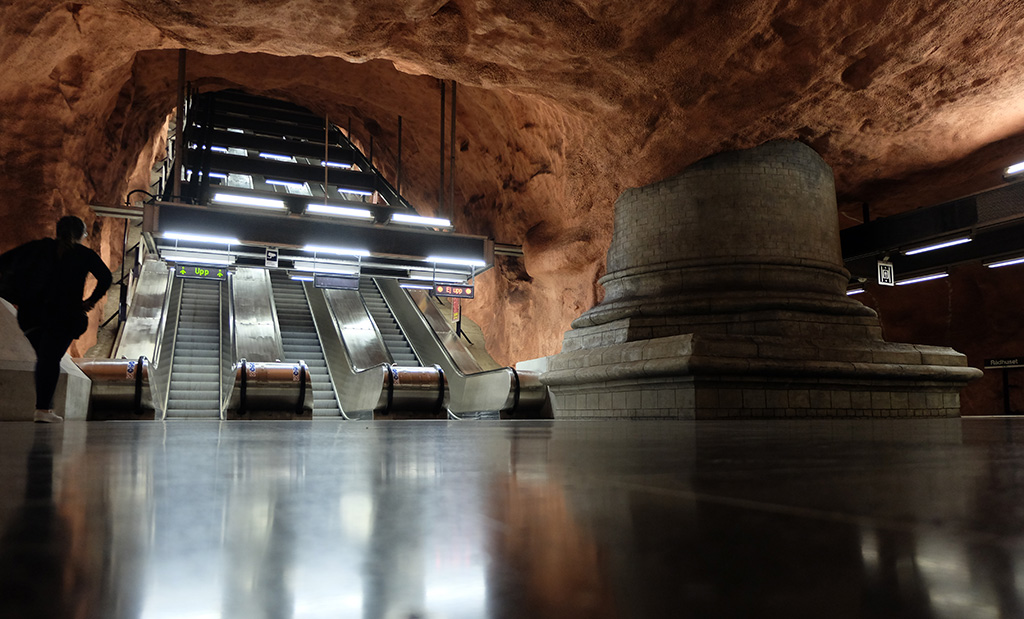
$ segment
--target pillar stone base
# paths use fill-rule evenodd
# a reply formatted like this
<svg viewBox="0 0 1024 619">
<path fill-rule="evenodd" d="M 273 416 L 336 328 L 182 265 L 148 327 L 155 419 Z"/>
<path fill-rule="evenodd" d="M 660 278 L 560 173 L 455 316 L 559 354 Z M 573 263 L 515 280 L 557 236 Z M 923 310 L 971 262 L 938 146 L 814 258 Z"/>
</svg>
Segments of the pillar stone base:
<svg viewBox="0 0 1024 619">
<path fill-rule="evenodd" d="M 687 334 L 578 350 L 519 364 L 518 368 L 542 371 L 542 380 L 551 390 L 556 418 L 736 419 L 783 418 L 959 417 L 959 390 L 978 370 L 966 366 L 966 358 L 948 348 L 851 340 L 839 342 L 799 341 L 784 337 Z"/>
<path fill-rule="evenodd" d="M 615 205 L 615 228 L 603 279 L 605 298 L 574 321 L 558 355 L 517 364 L 519 368 L 540 371 L 553 396 L 554 417 L 724 419 L 820 417 L 958 417 L 960 390 L 981 371 L 967 366 L 966 357 L 949 348 L 884 342 L 876 313 L 845 294 L 850 278 L 842 263 L 832 169 L 810 148 L 797 142 L 774 141 L 749 150 L 722 153 L 693 164 L 676 177 L 624 192 Z"/>
</svg>

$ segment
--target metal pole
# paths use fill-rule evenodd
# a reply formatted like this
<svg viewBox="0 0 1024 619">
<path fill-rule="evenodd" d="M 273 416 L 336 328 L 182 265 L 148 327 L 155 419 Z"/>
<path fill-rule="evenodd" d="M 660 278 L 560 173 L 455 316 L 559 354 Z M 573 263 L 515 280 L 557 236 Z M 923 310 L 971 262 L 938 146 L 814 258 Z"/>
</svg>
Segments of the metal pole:
<svg viewBox="0 0 1024 619">
<path fill-rule="evenodd" d="M 1003 388 L 1004 410 L 1004 415 L 1010 415 L 1011 413 L 1010 393 L 1009 376 L 1009 372 L 1007 368 L 1003 368 Z"/>
<path fill-rule="evenodd" d="M 452 83 L 451 110 L 451 126 L 450 149 L 449 180 L 449 198 L 450 220 L 454 226 L 455 214 L 455 206 L 454 202 L 455 190 L 455 168 L 456 146 L 456 83 L 453 79 Z"/>
<path fill-rule="evenodd" d="M 441 105 L 440 124 L 440 176 L 438 194 L 438 214 L 442 216 L 445 214 L 445 135 L 445 126 L 446 106 L 445 99 L 446 85 L 444 81 L 440 81 L 441 91 L 440 101 Z"/>
<path fill-rule="evenodd" d="M 399 114 L 398 121 L 398 145 L 396 183 L 397 183 L 396 192 L 401 197 L 402 177 L 402 116 Z"/>
<path fill-rule="evenodd" d="M 329 117 L 325 112 L 325 141 L 324 150 L 325 154 L 324 157 L 324 184 L 323 188 L 324 194 L 324 204 L 327 205 L 328 197 L 328 173 L 329 165 L 328 167 L 329 157 Z"/>
<path fill-rule="evenodd" d="M 374 161 L 374 138 L 372 133 L 369 138 L 369 165 L 371 169 L 375 168 Z"/>
<path fill-rule="evenodd" d="M 185 120 L 185 111 L 186 49 L 180 49 L 178 67 L 178 90 L 174 153 L 172 170 L 173 180 L 173 195 L 180 200 L 181 192 L 181 171 L 184 148 L 183 132 Z"/>
</svg>

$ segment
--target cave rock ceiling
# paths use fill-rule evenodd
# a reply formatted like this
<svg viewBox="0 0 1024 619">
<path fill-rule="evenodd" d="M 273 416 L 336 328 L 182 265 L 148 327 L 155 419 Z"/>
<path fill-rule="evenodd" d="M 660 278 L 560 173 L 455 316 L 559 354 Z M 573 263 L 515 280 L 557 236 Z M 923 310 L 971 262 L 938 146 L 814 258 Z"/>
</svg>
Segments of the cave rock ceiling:
<svg viewBox="0 0 1024 619">
<path fill-rule="evenodd" d="M 777 138 L 798 139 L 812 146 L 835 170 L 842 226 L 859 223 L 864 201 L 880 216 L 935 203 L 998 185 L 1002 169 L 1024 155 L 1024 80 L 1019 58 L 1024 36 L 1020 2 L 867 1 L 637 2 L 581 0 L 544 2 L 409 0 L 323 3 L 305 0 L 254 3 L 225 0 L 56 2 L 13 0 L 0 7 L 0 192 L 5 196 L 6 246 L 39 235 L 61 211 L 85 213 L 87 203 L 120 203 L 129 189 L 148 186 L 148 173 L 175 99 L 178 48 L 189 49 L 187 80 L 200 91 L 228 87 L 293 101 L 352 129 L 356 141 L 376 140 L 379 168 L 394 173 L 398 115 L 404 116 L 403 193 L 427 215 L 438 208 L 439 79 L 458 82 L 458 153 L 455 221 L 459 230 L 525 246 L 524 260 L 503 260 L 486 277 L 467 313 L 481 323 L 495 356 L 506 362 L 555 352 L 568 323 L 598 300 L 615 199 L 623 189 L 664 179 L 704 156 Z"/>
</svg>

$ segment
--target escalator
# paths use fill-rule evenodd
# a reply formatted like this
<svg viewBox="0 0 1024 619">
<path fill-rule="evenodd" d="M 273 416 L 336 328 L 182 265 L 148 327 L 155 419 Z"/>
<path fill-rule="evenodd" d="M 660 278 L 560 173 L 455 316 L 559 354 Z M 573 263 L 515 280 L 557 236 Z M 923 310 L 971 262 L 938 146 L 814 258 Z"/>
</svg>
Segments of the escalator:
<svg viewBox="0 0 1024 619">
<path fill-rule="evenodd" d="M 189 279 L 183 279 L 179 314 L 173 353 L 166 413 L 167 418 L 220 418 L 221 378 L 221 352 L 220 313 L 222 288 L 220 282 Z"/>
<path fill-rule="evenodd" d="M 396 365 L 408 367 L 422 367 L 423 365 L 418 358 L 383 297 L 374 280 L 370 278 L 361 278 L 359 285 L 359 291 L 363 301 L 380 334 L 386 348 Z"/>
<path fill-rule="evenodd" d="M 328 370 L 324 354 L 310 310 L 306 295 L 300 282 L 292 281 L 284 272 L 274 271 L 271 275 L 271 283 L 281 337 L 281 342 L 285 357 L 282 361 L 293 362 L 304 361 L 309 369 L 313 394 L 313 416 L 340 416 L 341 413 Z"/>
</svg>

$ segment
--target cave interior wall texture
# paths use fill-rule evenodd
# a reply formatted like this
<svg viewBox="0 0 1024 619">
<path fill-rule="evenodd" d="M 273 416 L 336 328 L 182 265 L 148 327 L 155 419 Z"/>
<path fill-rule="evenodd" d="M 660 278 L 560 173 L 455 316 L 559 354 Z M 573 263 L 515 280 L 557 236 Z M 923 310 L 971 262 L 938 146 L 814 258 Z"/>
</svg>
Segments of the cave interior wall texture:
<svg viewBox="0 0 1024 619">
<path fill-rule="evenodd" d="M 398 115 L 403 117 L 403 189 L 425 215 L 438 211 L 439 79 L 458 82 L 456 228 L 524 246 L 524 260 L 503 259 L 481 279 L 478 298 L 467 304 L 466 314 L 481 324 L 493 355 L 503 364 L 555 353 L 570 323 L 602 299 L 615 202 L 623 191 L 668 178 L 706 156 L 781 138 L 809 144 L 834 169 L 840 226 L 859 224 L 864 201 L 877 217 L 937 203 L 1000 184 L 1002 170 L 1024 152 L 1024 89 L 1018 53 L 1024 38 L 1019 2 L 981 1 L 962 5 L 932 1 L 716 2 L 631 3 L 584 0 L 536 3 L 425 0 L 332 3 L 329 10 L 311 0 L 259 4 L 234 0 L 165 2 L 102 0 L 90 4 L 13 0 L 0 9 L 0 251 L 48 233 L 60 214 L 79 214 L 92 225 L 91 242 L 114 269 L 120 259 L 120 224 L 91 217 L 87 204 L 119 204 L 131 189 L 144 188 L 175 100 L 178 49 L 189 50 L 187 79 L 199 91 L 231 87 L 295 102 L 347 126 L 364 146 L 373 136 L 377 165 L 391 176 L 396 168 Z M 864 301 L 880 311 L 883 332 L 890 339 L 956 347 L 977 366 L 984 358 L 1019 354 L 1020 321 L 1005 313 L 1023 295 L 1014 275 L 969 267 L 900 296 L 898 291 L 872 291 Z M 998 379 L 987 376 L 964 392 L 964 413 L 998 412 Z M 92 343 L 88 336 L 76 345 L 80 354 Z"/>
</svg>

